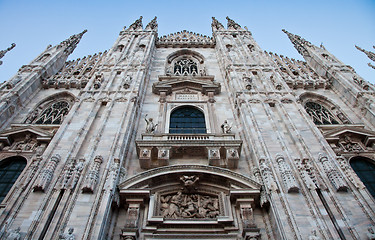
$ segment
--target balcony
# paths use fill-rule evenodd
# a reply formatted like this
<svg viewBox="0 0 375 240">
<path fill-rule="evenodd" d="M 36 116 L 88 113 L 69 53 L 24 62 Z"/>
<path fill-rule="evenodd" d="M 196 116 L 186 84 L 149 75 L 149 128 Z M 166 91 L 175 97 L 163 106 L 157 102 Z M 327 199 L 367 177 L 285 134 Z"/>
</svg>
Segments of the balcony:
<svg viewBox="0 0 375 240">
<path fill-rule="evenodd" d="M 164 166 L 168 166 L 171 159 L 190 158 L 188 157 L 195 158 L 207 159 L 207 164 L 213 166 L 224 167 L 232 169 L 237 168 L 242 146 L 242 140 L 235 139 L 235 134 L 170 134 L 142 134 L 140 139 L 136 140 L 137 152 L 141 168 L 147 169 Z"/>
</svg>

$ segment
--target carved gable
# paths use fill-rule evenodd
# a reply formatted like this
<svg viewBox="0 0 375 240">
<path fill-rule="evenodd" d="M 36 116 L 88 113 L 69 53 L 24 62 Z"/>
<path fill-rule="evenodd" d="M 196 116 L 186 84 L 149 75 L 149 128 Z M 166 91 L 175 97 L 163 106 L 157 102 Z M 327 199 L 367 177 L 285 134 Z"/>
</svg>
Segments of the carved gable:
<svg viewBox="0 0 375 240">
<path fill-rule="evenodd" d="M 159 82 L 153 83 L 153 93 L 158 94 L 164 91 L 167 95 L 174 91 L 184 90 L 189 89 L 201 92 L 204 94 L 207 94 L 207 92 L 212 92 L 215 94 L 219 94 L 221 90 L 221 86 L 220 83 L 215 82 L 213 76 L 203 76 L 197 77 L 191 78 L 193 77 L 165 76 L 159 76 Z"/>
<path fill-rule="evenodd" d="M 333 149 L 337 152 L 343 153 L 350 152 L 363 152 L 374 151 L 375 135 L 375 131 L 367 130 L 361 127 L 357 126 L 346 126 L 327 131 L 324 135 L 326 139 L 330 144 Z"/>
<path fill-rule="evenodd" d="M 211 37 L 183 30 L 183 31 L 171 34 L 158 38 L 157 43 L 156 43 L 158 47 L 214 47 L 215 45 L 214 39 Z"/>
<path fill-rule="evenodd" d="M 27 127 L 17 127 L 9 130 L 3 131 L 0 135 L 0 149 L 4 151 L 33 151 L 39 146 L 43 144 L 49 143 L 53 136 L 51 132 L 35 127 L 25 126 Z"/>
</svg>

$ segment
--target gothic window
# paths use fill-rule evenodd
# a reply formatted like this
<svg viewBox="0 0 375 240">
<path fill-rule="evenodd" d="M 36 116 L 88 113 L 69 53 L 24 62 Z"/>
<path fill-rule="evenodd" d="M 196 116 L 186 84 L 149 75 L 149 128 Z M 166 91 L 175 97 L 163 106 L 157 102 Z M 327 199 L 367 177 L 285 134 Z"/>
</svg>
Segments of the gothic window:
<svg viewBox="0 0 375 240">
<path fill-rule="evenodd" d="M 351 159 L 350 164 L 353 169 L 364 184 L 367 188 L 371 195 L 375 198 L 375 164 L 370 161 L 372 160 L 362 157 L 355 157 Z"/>
<path fill-rule="evenodd" d="M 310 102 L 306 102 L 304 107 L 307 112 L 311 117 L 313 119 L 314 123 L 318 125 L 327 124 L 339 124 L 339 123 L 331 112 L 326 108 L 318 103 L 309 101 Z"/>
<path fill-rule="evenodd" d="M 42 113 L 38 116 L 34 122 L 36 124 L 61 124 L 65 115 L 69 112 L 70 107 L 68 102 L 64 100 L 60 100 L 60 101 L 55 102 L 42 111 Z"/>
<path fill-rule="evenodd" d="M 197 75 L 198 71 L 198 68 L 197 63 L 190 59 L 182 59 L 175 62 L 174 67 L 174 74 L 177 75 Z"/>
<path fill-rule="evenodd" d="M 172 112 L 170 118 L 170 124 L 169 133 L 178 133 L 189 134 L 206 133 L 206 128 L 204 115 L 201 111 L 196 108 L 188 106 L 187 106 L 176 109 Z"/>
<path fill-rule="evenodd" d="M 22 157 L 17 157 L 19 156 L 15 157 L 11 157 L 0 162 L 0 202 L 2 202 L 17 179 L 25 167 L 26 165 L 26 160 Z"/>
</svg>

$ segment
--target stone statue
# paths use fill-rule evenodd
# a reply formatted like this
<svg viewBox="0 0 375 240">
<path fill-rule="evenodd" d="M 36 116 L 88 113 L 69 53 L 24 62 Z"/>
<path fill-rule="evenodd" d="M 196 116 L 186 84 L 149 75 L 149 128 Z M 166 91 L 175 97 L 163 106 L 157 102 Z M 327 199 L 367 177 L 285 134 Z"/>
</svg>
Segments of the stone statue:
<svg viewBox="0 0 375 240">
<path fill-rule="evenodd" d="M 39 113 L 39 108 L 38 108 L 34 110 L 29 116 L 26 120 L 25 123 L 29 123 L 27 124 L 31 123 L 38 117 Z"/>
<path fill-rule="evenodd" d="M 194 175 L 192 176 L 188 176 L 184 175 L 185 176 L 181 176 L 180 179 L 183 182 L 184 188 L 185 189 L 189 192 L 191 192 L 196 189 L 195 187 L 197 182 L 199 179 L 200 178 Z"/>
<path fill-rule="evenodd" d="M 317 233 L 315 229 L 314 229 L 311 231 L 311 235 L 309 235 L 308 240 L 321 240 L 321 238 L 317 236 Z"/>
<path fill-rule="evenodd" d="M 155 130 L 158 124 L 154 124 L 153 121 L 153 119 L 152 118 L 148 118 L 147 120 L 147 113 L 145 116 L 146 125 L 147 123 L 146 129 L 146 133 L 153 133 Z"/>
<path fill-rule="evenodd" d="M 370 227 L 369 226 L 367 235 L 369 240 L 375 240 L 375 231 L 374 227 Z"/>
<path fill-rule="evenodd" d="M 8 232 L 7 238 L 5 239 L 10 240 L 19 240 L 21 239 L 20 228 L 21 227 L 18 227 L 14 230 L 10 229 Z"/>
<path fill-rule="evenodd" d="M 68 240 L 75 240 L 75 237 L 73 233 L 74 232 L 74 228 L 70 227 L 68 230 L 68 233 L 64 234 L 60 234 L 59 239 Z"/>
<path fill-rule="evenodd" d="M 31 134 L 26 134 L 25 139 L 16 143 L 15 144 L 12 148 L 15 150 L 19 150 L 28 151 L 33 150 L 37 145 L 37 144 L 36 140 L 31 137 Z"/>
<path fill-rule="evenodd" d="M 226 119 L 222 125 L 221 124 L 222 132 L 225 134 L 227 134 L 231 133 L 231 128 L 232 128 L 228 123 Z"/>
</svg>

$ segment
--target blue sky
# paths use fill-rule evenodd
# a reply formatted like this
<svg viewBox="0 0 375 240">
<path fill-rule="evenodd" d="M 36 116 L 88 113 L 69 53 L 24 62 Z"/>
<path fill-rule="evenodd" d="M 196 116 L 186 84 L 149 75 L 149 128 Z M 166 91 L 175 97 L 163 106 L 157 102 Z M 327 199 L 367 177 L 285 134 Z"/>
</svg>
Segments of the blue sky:
<svg viewBox="0 0 375 240">
<path fill-rule="evenodd" d="M 199 1 L 195 0 L 183 1 L 147 1 L 143 0 L 135 1 L 74 1 L 70 0 L 60 1 L 46 1 L 36 0 L 32 1 L 0 0 L 0 30 L 1 34 L 0 43 L 0 50 L 6 49 L 13 41 L 18 45 L 1 59 L 4 63 L 0 67 L 0 82 L 6 81 L 13 76 L 22 65 L 28 64 L 50 44 L 54 45 L 74 34 L 88 29 L 81 42 L 69 59 L 73 59 L 81 57 L 111 48 L 123 26 L 128 26 L 142 15 L 144 19 L 144 27 L 154 16 L 158 16 L 159 36 L 184 30 L 211 36 L 211 17 L 214 16 L 226 26 L 225 16 L 229 16 L 242 26 L 247 26 L 262 49 L 298 59 L 302 59 L 281 29 L 297 34 L 316 45 L 323 43 L 325 48 L 345 63 L 354 67 L 358 74 L 368 81 L 375 83 L 375 70 L 366 65 L 372 61 L 355 48 L 355 44 L 365 49 L 375 52 L 372 47 L 375 43 L 375 1 L 371 0 L 291 1 L 262 0 L 242 1 L 237 0 L 225 1 Z"/>
</svg>

